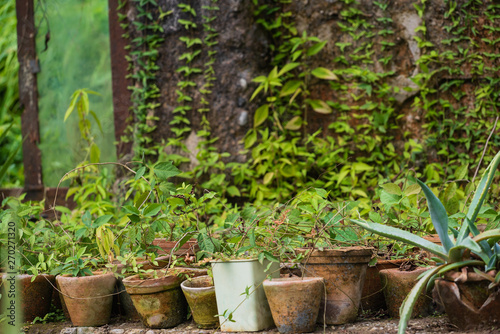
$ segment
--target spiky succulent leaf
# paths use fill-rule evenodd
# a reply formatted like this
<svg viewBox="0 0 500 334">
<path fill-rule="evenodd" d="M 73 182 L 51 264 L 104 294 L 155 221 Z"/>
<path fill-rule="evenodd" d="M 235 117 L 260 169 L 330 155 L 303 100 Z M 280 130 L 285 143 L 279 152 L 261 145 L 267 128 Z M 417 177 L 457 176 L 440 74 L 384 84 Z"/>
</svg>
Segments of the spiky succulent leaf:
<svg viewBox="0 0 500 334">
<path fill-rule="evenodd" d="M 421 181 L 417 179 L 418 183 L 422 189 L 427 200 L 432 222 L 437 233 L 438 234 L 445 251 L 447 252 L 454 246 L 448 235 L 448 215 L 444 206 L 441 202 L 427 186 Z"/>
<path fill-rule="evenodd" d="M 448 260 L 448 255 L 444 251 L 443 247 L 422 238 L 416 235 L 406 231 L 396 228 L 380 224 L 370 222 L 362 220 L 357 220 L 351 219 L 350 221 L 362 227 L 367 230 L 376 234 L 384 236 L 394 240 L 401 241 L 406 243 L 420 248 L 430 252 L 441 258 L 446 261 Z"/>
<path fill-rule="evenodd" d="M 493 159 L 486 169 L 483 175 L 477 188 L 466 215 L 465 222 L 462 226 L 458 237 L 458 241 L 465 238 L 469 234 L 469 230 L 475 236 L 479 234 L 479 232 L 474 224 L 478 214 L 485 199 L 487 195 L 490 186 L 492 182 L 497 168 L 500 163 L 500 152 L 498 152 Z"/>
<path fill-rule="evenodd" d="M 414 306 L 418 298 L 424 289 L 427 285 L 429 281 L 444 265 L 442 266 L 432 268 L 425 272 L 425 274 L 415 285 L 405 299 L 402 304 L 400 308 L 400 319 L 398 331 L 398 334 L 405 334 L 409 319 L 410 319 Z"/>
</svg>

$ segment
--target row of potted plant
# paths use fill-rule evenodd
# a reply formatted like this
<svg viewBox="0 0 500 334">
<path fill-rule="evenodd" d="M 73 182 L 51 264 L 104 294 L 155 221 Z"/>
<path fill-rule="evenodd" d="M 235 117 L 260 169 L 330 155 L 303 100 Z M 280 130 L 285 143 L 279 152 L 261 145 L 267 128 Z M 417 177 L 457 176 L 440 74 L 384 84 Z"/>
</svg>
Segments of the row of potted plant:
<svg viewBox="0 0 500 334">
<path fill-rule="evenodd" d="M 453 322 L 447 299 L 466 308 L 469 304 L 458 302 L 462 288 L 448 283 L 481 281 L 484 294 L 477 298 L 487 313 L 497 291 L 499 230 L 489 230 L 480 234 L 474 223 L 479 216 L 500 160 L 500 152 L 493 159 L 480 181 L 467 213 L 461 223 L 456 213 L 449 225 L 447 210 L 431 189 L 419 180 L 398 190 L 393 186 L 384 185 L 381 206 L 394 207 L 418 205 L 417 197 L 422 189 L 428 204 L 432 223 L 442 242 L 440 246 L 419 237 L 412 231 L 399 230 L 389 225 L 405 226 L 401 222 L 409 210 L 391 212 L 386 208 L 368 211 L 353 202 L 332 202 L 324 189 L 307 189 L 288 203 L 271 208 L 237 207 L 217 198 L 216 194 L 208 192 L 197 197 L 190 185 L 173 186 L 170 178 L 179 176 L 180 171 L 169 162 L 134 169 L 124 166 L 135 176 L 122 182 L 122 196 L 110 193 L 103 185 L 106 181 L 92 168 L 89 175 L 84 166 L 71 174 L 80 181 L 70 191 L 78 205 L 75 211 L 56 207 L 56 220 L 43 219 L 43 203 L 22 203 L 21 199 L 7 199 L 2 203 L 7 209 L 0 214 L 3 228 L 12 221 L 20 227 L 19 245 L 24 246 L 21 268 L 36 275 L 43 271 L 58 274 L 57 283 L 67 306 L 81 308 L 87 303 L 95 307 L 100 302 L 107 308 L 115 294 L 128 295 L 146 326 L 156 328 L 173 326 L 185 320 L 187 303 L 182 290 L 203 288 L 216 297 L 219 323 L 197 320 L 200 326 L 220 326 L 222 330 L 259 330 L 276 324 L 281 332 L 309 331 L 317 323 L 336 324 L 354 321 L 358 315 L 367 267 L 381 249 L 380 240 L 373 237 L 371 232 L 397 240 L 397 244 L 384 242 L 385 251 L 412 245 L 436 255 L 434 267 L 426 271 L 405 300 L 401 309 L 400 333 L 404 331 L 418 296 L 437 281 L 437 294 Z M 300 285 L 308 285 L 322 297 L 313 299 L 321 302 L 316 306 L 296 306 L 294 310 L 278 310 L 278 306 L 290 305 L 286 300 L 276 300 L 272 293 L 287 297 L 303 289 Z M 106 290 L 93 296 L 71 292 L 67 289 L 76 276 L 91 280 L 83 291 L 90 291 L 98 277 L 107 278 Z M 298 263 L 301 277 L 280 278 L 279 264 Z M 158 257 L 162 250 L 154 244 L 155 237 L 175 240 L 176 246 Z M 192 238 L 196 238 L 198 248 L 186 254 L 175 253 Z M 156 297 L 157 293 L 167 294 L 181 304 L 172 308 Z M 188 265 L 193 263 L 211 265 L 202 270 L 180 269 L 179 264 Z M 89 316 L 79 317 L 71 315 L 72 322 L 78 326 L 88 325 Z M 470 317 L 496 321 L 496 317 L 472 312 Z M 349 290 L 339 284 L 353 281 L 354 277 L 361 279 Z M 232 278 L 234 274 L 243 272 L 243 266 L 249 266 L 249 273 L 242 278 Z M 413 217 L 425 219 L 425 210 L 418 207 Z M 116 276 L 123 277 L 124 291 L 116 288 Z M 207 273 L 212 275 L 215 288 L 210 288 L 211 277 L 194 278 Z M 109 321 L 108 311 L 97 312 L 106 316 L 97 326 Z M 285 313 L 301 320 L 280 320 Z M 249 319 L 258 319 L 257 324 L 245 325 Z M 260 306 L 254 309 L 244 309 L 255 302 Z M 466 320 L 458 326 L 469 326 L 473 321 Z M 337 274 L 332 269 L 337 265 L 340 269 Z M 337 249 L 345 245 L 358 247 Z M 187 297 L 192 302 L 199 297 Z M 100 275 L 98 270 L 108 271 Z"/>
</svg>

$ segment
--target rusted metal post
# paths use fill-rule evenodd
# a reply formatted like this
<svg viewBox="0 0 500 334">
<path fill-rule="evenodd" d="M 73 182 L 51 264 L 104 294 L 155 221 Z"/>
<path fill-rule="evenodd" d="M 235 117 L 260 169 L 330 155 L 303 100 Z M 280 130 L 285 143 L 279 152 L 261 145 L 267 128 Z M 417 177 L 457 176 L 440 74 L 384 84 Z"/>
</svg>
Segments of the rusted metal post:
<svg viewBox="0 0 500 334">
<path fill-rule="evenodd" d="M 109 21 L 110 42 L 111 60 L 112 82 L 114 116 L 115 134 L 117 145 L 117 157 L 119 158 L 132 151 L 132 142 L 124 143 L 121 138 L 125 133 L 130 115 L 131 99 L 131 92 L 128 88 L 131 84 L 130 80 L 126 78 L 128 65 L 127 61 L 125 57 L 128 53 L 125 48 L 128 44 L 127 40 L 122 36 L 125 32 L 120 25 L 118 13 L 126 15 L 128 5 L 118 10 L 120 0 L 108 0 L 109 14 L 108 13 Z"/>
<path fill-rule="evenodd" d="M 40 138 L 39 128 L 38 107 L 37 73 L 39 69 L 36 51 L 36 36 L 34 14 L 34 0 L 16 0 L 17 31 L 18 43 L 19 79 L 19 95 L 21 107 L 24 108 L 21 118 L 22 135 L 24 139 L 23 146 L 23 157 L 25 181 L 24 191 L 27 192 L 27 199 L 43 199 L 44 189 L 42 175 L 42 170 L 41 153 L 38 146 Z"/>
</svg>

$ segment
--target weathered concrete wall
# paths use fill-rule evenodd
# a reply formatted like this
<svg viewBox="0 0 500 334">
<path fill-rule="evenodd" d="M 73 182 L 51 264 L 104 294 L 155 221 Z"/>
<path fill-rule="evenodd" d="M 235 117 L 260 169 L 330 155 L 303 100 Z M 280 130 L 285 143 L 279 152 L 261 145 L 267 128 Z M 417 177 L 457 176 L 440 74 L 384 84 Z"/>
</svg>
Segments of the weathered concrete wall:
<svg viewBox="0 0 500 334">
<path fill-rule="evenodd" d="M 319 80 L 311 83 L 311 98 L 341 102 L 352 106 L 353 115 L 370 112 L 361 109 L 368 99 L 390 105 L 394 110 L 389 121 L 396 149 L 401 151 L 405 142 L 412 137 L 423 144 L 430 131 L 422 129 L 429 117 L 414 99 L 422 93 L 415 79 L 422 70 L 416 63 L 423 56 L 432 58 L 433 52 L 438 56 L 425 63 L 430 72 L 448 65 L 453 70 L 461 69 L 462 73 L 445 70 L 435 73 L 425 86 L 432 91 L 425 94 L 439 99 L 462 90 L 464 97 L 454 102 L 454 109 L 465 106 L 467 110 L 474 109 L 474 93 L 483 78 L 491 77 L 493 71 L 479 73 L 473 59 L 468 59 L 464 49 L 470 48 L 476 54 L 496 53 L 498 44 L 485 42 L 483 38 L 494 40 L 500 38 L 500 31 L 483 27 L 493 22 L 483 15 L 492 1 L 486 1 L 471 12 L 472 18 L 459 12 L 469 1 L 457 1 L 458 26 L 448 32 L 444 27 L 453 23 L 450 17 L 444 18 L 451 9 L 441 0 L 429 0 L 421 18 L 414 5 L 421 6 L 420 2 L 408 0 L 388 1 L 384 11 L 371 0 L 362 0 L 356 5 L 334 0 L 296 0 L 284 7 L 296 25 L 299 35 L 304 31 L 309 35 L 328 41 L 327 46 L 311 60 L 311 67 L 321 66 L 334 70 L 356 66 L 374 73 L 387 73 L 376 82 L 379 87 L 388 86 L 391 93 L 380 98 L 374 93 L 370 97 L 358 85 L 365 79 L 352 77 L 347 74 L 340 79 L 348 90 L 331 89 L 329 83 Z M 212 93 L 206 96 L 210 110 L 207 114 L 213 137 L 220 138 L 216 144 L 221 152 L 230 152 L 232 161 L 245 159 L 237 153 L 243 148 L 240 142 L 252 124 L 253 115 L 260 101 L 249 101 L 256 86 L 251 79 L 270 72 L 272 55 L 270 44 L 277 42 L 255 21 L 253 1 L 231 0 L 214 3 L 220 7 L 212 26 L 218 34 L 218 43 L 213 49 L 217 52 L 213 66 L 216 79 L 211 88 Z M 174 116 L 173 111 L 178 105 L 176 91 L 178 82 L 184 79 L 183 74 L 176 71 L 186 62 L 178 58 L 187 50 L 185 44 L 178 39 L 183 36 L 204 38 L 203 17 L 208 11 L 202 7 L 214 5 L 210 0 L 190 1 L 198 15 L 194 18 L 178 8 L 179 0 L 159 0 L 160 7 L 174 11 L 163 23 L 165 41 L 160 50 L 158 82 L 161 90 L 161 106 L 156 114 L 159 118 L 153 137 L 156 142 L 173 136 L 170 124 Z M 193 109 L 185 116 L 191 120 L 191 132 L 186 135 L 187 148 L 194 152 L 198 141 L 195 134 L 200 128 L 201 114 L 195 111 L 202 97 L 197 87 L 188 91 L 195 101 Z M 324 136 L 336 134 L 327 126 L 341 114 L 335 109 L 331 115 L 312 113 L 306 130 L 310 133 L 322 128 Z M 465 80 L 465 83 L 448 92 L 437 92 L 441 84 L 455 79 Z M 205 47 L 201 47 L 203 53 L 189 65 L 202 68 L 209 58 Z M 500 59 L 484 57 L 481 61 L 485 67 L 498 68 Z M 187 30 L 179 23 L 179 19 L 193 20 L 199 28 Z M 459 65 L 442 54 L 446 51 L 456 52 L 455 60 L 461 56 L 465 60 Z M 350 121 L 353 127 L 368 121 L 367 118 L 352 117 Z M 192 76 L 198 87 L 203 85 L 203 75 Z M 429 161 L 438 159 L 436 152 L 429 149 Z M 347 65 L 333 60 L 341 55 L 347 59 Z M 354 51 L 368 44 L 365 55 Z M 419 47 L 418 38 L 432 43 Z M 350 43 L 343 52 L 337 43 Z M 342 25 L 350 27 L 361 25 L 351 31 L 343 30 Z M 418 28 L 424 21 L 427 32 Z M 462 25 L 466 28 L 457 33 Z M 366 98 L 357 98 L 364 93 Z M 194 154 L 190 158 L 194 163 Z M 166 152 L 173 152 L 171 147 Z"/>
</svg>

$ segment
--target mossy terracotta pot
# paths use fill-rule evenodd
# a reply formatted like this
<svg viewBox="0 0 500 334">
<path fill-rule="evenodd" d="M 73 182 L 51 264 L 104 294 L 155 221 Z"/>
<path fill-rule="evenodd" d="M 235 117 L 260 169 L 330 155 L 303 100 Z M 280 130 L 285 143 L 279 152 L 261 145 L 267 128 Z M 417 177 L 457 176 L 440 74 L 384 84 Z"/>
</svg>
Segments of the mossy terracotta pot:
<svg viewBox="0 0 500 334">
<path fill-rule="evenodd" d="M 56 279 L 63 295 L 64 303 L 68 310 L 73 325 L 81 327 L 101 326 L 108 323 L 110 319 L 115 288 L 116 280 L 115 276 L 111 273 L 106 274 L 96 273 L 94 275 L 82 277 L 74 277 L 67 275 L 57 276 Z"/>
<path fill-rule="evenodd" d="M 273 319 L 280 333 L 298 333 L 313 332 L 316 327 L 316 322 L 320 309 L 320 303 L 324 290 L 324 279 L 320 277 L 290 277 L 288 278 L 278 278 L 264 281 L 263 285 L 268 302 L 272 313 Z"/>
<path fill-rule="evenodd" d="M 399 259 L 395 260 L 378 260 L 375 266 L 368 267 L 366 273 L 366 277 L 361 299 L 361 310 L 363 311 L 374 312 L 387 309 L 387 307 L 383 290 L 384 287 L 381 283 L 379 272 L 386 269 L 395 269 L 399 268 L 401 264 L 408 261 L 408 259 Z"/>
<path fill-rule="evenodd" d="M 384 288 L 384 295 L 389 315 L 394 318 L 399 318 L 399 310 L 402 303 L 413 287 L 417 282 L 418 277 L 431 268 L 420 268 L 410 271 L 401 271 L 397 269 L 386 269 L 379 272 L 381 279 L 381 283 Z M 422 294 L 417 300 L 413 309 L 412 318 L 419 316 L 426 316 L 433 313 L 432 299 L 429 294 Z"/>
<path fill-rule="evenodd" d="M 305 277 L 323 277 L 325 281 L 326 293 L 326 299 L 323 295 L 320 307 L 318 321 L 329 325 L 342 324 L 355 321 L 357 317 L 361 299 L 367 268 L 373 252 L 373 248 L 351 247 L 346 248 L 322 250 L 314 249 L 312 251 L 308 249 L 299 249 L 298 252 L 309 252 L 305 257 L 302 263 Z"/>
<path fill-rule="evenodd" d="M 462 330 L 472 330 L 486 328 L 496 327 L 500 326 L 500 290 L 498 286 L 490 290 L 488 287 L 491 282 L 472 272 L 467 273 L 467 278 L 465 282 L 460 282 L 460 277 L 461 273 L 457 272 L 453 274 L 445 276 L 446 279 L 440 279 L 436 280 L 435 291 L 438 298 L 437 302 L 443 305 L 450 322 Z M 459 278 L 457 283 L 455 278 Z M 494 278 L 495 274 L 490 276 Z"/>
<path fill-rule="evenodd" d="M 17 281 L 17 288 L 21 291 L 20 295 L 24 322 L 32 322 L 37 317 L 43 318 L 50 310 L 53 292 L 55 284 L 55 275 L 47 275 L 43 274 L 39 275 L 32 281 L 33 275 L 12 275 L 4 274 L 1 276 L 2 286 L 5 287 L 9 279 L 11 283 L 14 277 Z M 2 294 L 6 295 L 4 291 Z"/>
<path fill-rule="evenodd" d="M 181 288 L 191 310 L 192 315 L 195 322 L 199 328 L 206 329 L 215 328 L 219 326 L 218 314 L 215 291 L 213 280 L 210 276 L 200 276 L 190 280 L 186 280 L 181 283 Z"/>
<path fill-rule="evenodd" d="M 206 274 L 206 270 L 185 268 L 176 269 L 162 270 L 157 270 L 155 274 L 136 275 L 128 277 L 123 280 L 123 284 L 132 301 L 135 308 L 139 314 L 144 326 L 151 328 L 168 328 L 176 326 L 185 321 L 187 316 L 188 304 L 179 285 L 188 277 L 194 277 Z"/>
</svg>

